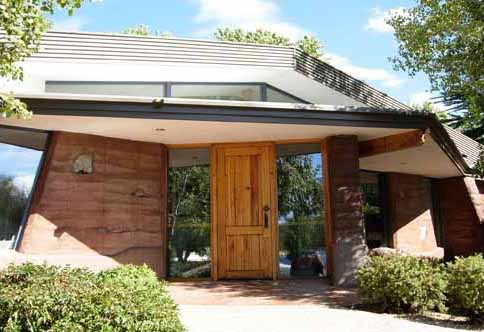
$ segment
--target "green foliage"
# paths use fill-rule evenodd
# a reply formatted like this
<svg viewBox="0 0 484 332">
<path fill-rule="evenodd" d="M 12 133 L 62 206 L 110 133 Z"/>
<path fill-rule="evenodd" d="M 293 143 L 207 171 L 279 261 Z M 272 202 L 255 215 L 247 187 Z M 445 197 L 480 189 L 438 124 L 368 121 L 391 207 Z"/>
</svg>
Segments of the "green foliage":
<svg viewBox="0 0 484 332">
<path fill-rule="evenodd" d="M 297 47 L 299 48 L 306 53 L 317 58 L 321 58 L 323 55 L 323 47 L 320 41 L 315 38 L 311 36 L 304 36 L 302 39 L 297 41 Z"/>
<path fill-rule="evenodd" d="M 307 217 L 308 216 L 301 216 L 297 219 L 290 219 L 284 224 L 279 225 L 279 229 L 281 242 L 281 249 L 286 252 L 289 259 L 294 259 L 302 256 L 308 253 L 314 253 L 315 250 L 324 247 L 324 226 L 320 213 L 319 215 Z"/>
<path fill-rule="evenodd" d="M 286 220 L 285 224 L 280 225 L 282 247 L 287 251 L 290 258 L 294 258 L 300 256 L 305 250 L 314 249 L 318 245 L 323 246 L 324 240 L 323 233 L 322 214 L 322 203 L 320 175 L 320 169 L 314 166 L 310 155 L 301 155 L 299 156 L 285 156 L 277 159 L 278 205 L 280 217 Z"/>
<path fill-rule="evenodd" d="M 452 126 L 459 126 L 467 135 L 484 141 L 484 79 L 484 55 L 482 51 L 484 46 L 484 2 L 471 0 L 419 0 L 415 7 L 407 9 L 402 13 L 390 19 L 389 24 L 394 27 L 399 49 L 399 56 L 392 59 L 396 69 L 406 70 L 410 75 L 414 75 L 418 72 L 424 72 L 429 77 L 434 91 L 439 91 L 443 97 L 443 101 L 452 106 Z"/>
<path fill-rule="evenodd" d="M 0 115 L 5 118 L 9 118 L 26 119 L 31 118 L 32 114 L 28 109 L 26 104 L 21 101 L 17 99 L 13 96 L 8 94 L 0 94 Z"/>
<path fill-rule="evenodd" d="M 253 31 L 247 31 L 242 29 L 220 28 L 215 31 L 214 38 L 221 41 L 228 41 L 250 43 L 271 45 L 286 46 L 292 45 L 291 40 L 274 32 L 260 29 Z M 311 36 L 304 36 L 302 39 L 297 41 L 296 44 L 300 49 L 312 56 L 320 58 L 323 53 L 322 45 L 317 39 Z"/>
<path fill-rule="evenodd" d="M 84 0 L 0 0 L 0 30 L 5 34 L 4 39 L 0 44 L 0 76 L 8 79 L 19 80 L 23 79 L 23 72 L 18 63 L 28 57 L 38 49 L 41 36 L 48 29 L 50 25 L 45 15 L 54 13 L 57 6 L 65 10 L 71 15 L 75 9 L 81 6 Z M 0 115 L 7 117 L 29 118 L 31 114 L 27 109 L 25 104 L 7 95 L 0 95 Z"/>
<path fill-rule="evenodd" d="M 463 310 L 472 316 L 477 316 L 484 320 L 484 258 L 482 254 L 477 255 L 465 258 L 456 258 L 454 262 L 448 264 L 449 278 L 448 296 L 451 307 L 456 309 Z"/>
<path fill-rule="evenodd" d="M 357 280 L 359 291 L 364 302 L 370 304 L 382 305 L 386 310 L 401 310 L 411 312 L 423 312 L 431 310 L 445 311 L 447 279 L 446 273 L 444 268 L 441 264 L 437 264 L 425 259 L 408 256 L 391 255 L 387 256 L 378 256 L 370 257 L 367 263 L 357 270 Z"/>
<path fill-rule="evenodd" d="M 363 206 L 363 214 L 366 216 L 380 215 L 380 207 L 371 205 L 367 202 L 365 202 Z"/>
<path fill-rule="evenodd" d="M 13 182 L 13 178 L 0 175 L 0 240 L 10 240 L 13 236 L 17 234 L 23 215 L 26 204 L 27 203 L 28 195 L 25 191 L 18 188 Z"/>
<path fill-rule="evenodd" d="M 473 173 L 475 177 L 482 179 L 484 178 L 484 148 L 481 146 L 480 148 L 479 157 L 476 163 L 473 168 Z"/>
<path fill-rule="evenodd" d="M 158 30 L 152 31 L 150 27 L 146 25 L 140 24 L 141 25 L 137 25 L 130 27 L 126 28 L 123 32 L 125 34 L 143 36 L 151 36 L 166 37 L 170 37 L 173 35 L 169 32 L 163 31 Z"/>
<path fill-rule="evenodd" d="M 210 180 L 209 167 L 205 166 L 192 166 L 184 167 L 170 168 L 169 173 L 169 219 L 171 227 L 170 232 L 170 252 L 174 254 L 177 258 L 178 262 L 186 262 L 190 254 L 194 252 L 200 255 L 207 255 L 207 250 L 210 246 Z"/>
<path fill-rule="evenodd" d="M 99 331 L 140 332 L 176 332 L 183 331 L 176 306 L 170 297 L 164 284 L 158 281 L 155 273 L 146 267 L 125 266 L 96 274 L 80 269 L 61 268 L 28 264 L 17 266 L 11 266 L 0 273 L 0 329 L 5 332 L 72 332 L 76 331 L 95 332 Z"/>
</svg>

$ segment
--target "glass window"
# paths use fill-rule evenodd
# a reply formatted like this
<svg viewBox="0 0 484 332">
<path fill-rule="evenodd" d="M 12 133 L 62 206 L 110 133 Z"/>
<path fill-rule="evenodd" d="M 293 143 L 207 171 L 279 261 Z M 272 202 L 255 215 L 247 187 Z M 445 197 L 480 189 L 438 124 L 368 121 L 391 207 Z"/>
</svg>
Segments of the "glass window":
<svg viewBox="0 0 484 332">
<path fill-rule="evenodd" d="M 327 264 L 324 237 L 324 211 L 322 197 L 322 162 L 319 144 L 290 144 L 288 145 L 278 145 L 277 150 L 277 173 L 279 217 L 279 260 L 280 276 L 284 278 L 305 276 L 320 277 L 325 275 Z"/>
<path fill-rule="evenodd" d="M 171 96 L 178 98 L 191 98 L 202 99 L 223 100 L 246 101 L 261 101 L 261 89 L 260 85 L 214 84 L 171 84 Z"/>
<path fill-rule="evenodd" d="M 14 243 L 27 208 L 28 200 L 32 190 L 33 184 L 42 155 L 42 151 L 34 150 L 40 147 L 44 147 L 47 134 L 43 133 L 12 129 L 0 128 L 0 250 L 13 248 Z M 34 149 L 17 146 L 17 145 L 28 146 Z M 4 144 L 8 142 L 12 144 Z"/>
<path fill-rule="evenodd" d="M 267 87 L 267 101 L 270 102 L 292 103 L 302 103 L 304 102 L 300 100 L 285 93 L 279 91 L 270 87 Z"/>
<path fill-rule="evenodd" d="M 361 171 L 360 174 L 360 183 L 364 201 L 363 210 L 365 222 L 365 226 L 366 240 L 367 244 L 370 249 L 379 247 L 385 245 L 385 224 L 384 211 L 382 202 L 383 202 L 380 183 L 381 179 L 379 173 Z"/>
<path fill-rule="evenodd" d="M 210 277 L 211 273 L 210 250 L 210 184 L 209 149 L 175 149 L 169 151 L 169 169 L 168 176 L 169 194 L 168 198 L 169 210 L 168 239 L 168 276 L 178 278 L 197 278 Z"/>
<path fill-rule="evenodd" d="M 51 82 L 47 81 L 45 91 L 52 93 L 88 94 L 101 95 L 135 96 L 156 97 L 164 97 L 164 83 L 124 82 Z"/>
</svg>

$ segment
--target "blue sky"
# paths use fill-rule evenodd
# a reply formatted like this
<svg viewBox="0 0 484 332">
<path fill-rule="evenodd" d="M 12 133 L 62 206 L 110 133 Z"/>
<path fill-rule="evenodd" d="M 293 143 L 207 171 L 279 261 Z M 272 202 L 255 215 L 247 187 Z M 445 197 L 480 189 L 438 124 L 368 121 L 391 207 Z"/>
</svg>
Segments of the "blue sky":
<svg viewBox="0 0 484 332">
<path fill-rule="evenodd" d="M 216 27 L 240 27 L 252 30 L 260 27 L 272 30 L 296 39 L 306 34 L 316 36 L 324 45 L 326 59 L 335 66 L 358 78 L 363 80 L 389 95 L 409 104 L 422 104 L 431 97 L 428 82 L 422 74 L 412 79 L 403 72 L 394 72 L 388 58 L 396 54 L 396 43 L 391 28 L 384 23 L 386 17 L 391 13 L 413 5 L 415 1 L 399 0 L 342 0 L 338 1 L 318 0 L 287 0 L 283 1 L 265 0 L 142 0 L 135 1 L 120 0 L 105 0 L 88 3 L 71 17 L 59 12 L 51 18 L 56 29 L 98 32 L 120 32 L 127 27 L 142 24 L 148 25 L 153 30 L 169 31 L 176 37 L 210 39 Z M 39 153 L 30 153 L 0 144 L 0 174 L 7 174 L 18 177 L 20 182 L 27 183 L 33 177 L 39 157 Z M 15 154 L 18 158 L 10 159 Z"/>
</svg>

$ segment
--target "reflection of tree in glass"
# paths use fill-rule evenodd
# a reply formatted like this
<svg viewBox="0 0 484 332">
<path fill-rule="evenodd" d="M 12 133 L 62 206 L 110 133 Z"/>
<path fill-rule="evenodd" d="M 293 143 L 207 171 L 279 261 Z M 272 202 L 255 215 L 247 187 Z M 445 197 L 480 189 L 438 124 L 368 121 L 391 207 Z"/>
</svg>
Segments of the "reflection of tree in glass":
<svg viewBox="0 0 484 332">
<path fill-rule="evenodd" d="M 14 183 L 12 177 L 0 175 L 0 240 L 9 240 L 17 234 L 28 198 L 28 193 L 24 190 L 18 188 Z"/>
<path fill-rule="evenodd" d="M 277 162 L 278 182 L 278 201 L 280 218 L 284 221 L 280 226 L 281 247 L 287 252 L 287 256 L 292 259 L 302 255 L 307 251 L 313 251 L 323 246 L 324 240 L 324 234 L 322 220 L 322 205 L 320 167 L 314 165 L 311 155 L 303 155 L 299 156 L 286 156 L 278 158 Z"/>
<path fill-rule="evenodd" d="M 365 224 L 366 242 L 369 248 L 374 248 L 379 247 L 383 244 L 384 238 L 384 219 L 380 205 L 381 205 L 381 200 L 378 181 L 378 177 L 373 183 L 362 183 L 361 188 L 362 196 L 364 201 L 363 210 Z"/>
<path fill-rule="evenodd" d="M 190 167 L 170 168 L 169 173 L 169 201 L 170 211 L 169 216 L 170 228 L 170 253 L 176 256 L 178 262 L 186 263 L 191 253 L 195 253 L 201 256 L 209 254 L 207 251 L 210 245 L 210 179 L 208 166 L 192 166 Z"/>
</svg>

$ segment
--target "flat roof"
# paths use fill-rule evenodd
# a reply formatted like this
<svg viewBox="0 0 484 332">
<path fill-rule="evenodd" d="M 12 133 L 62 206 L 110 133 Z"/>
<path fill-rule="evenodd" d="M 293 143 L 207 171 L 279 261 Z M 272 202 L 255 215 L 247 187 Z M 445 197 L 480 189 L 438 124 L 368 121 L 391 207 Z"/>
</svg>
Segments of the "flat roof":
<svg viewBox="0 0 484 332">
<path fill-rule="evenodd" d="M 307 78 L 369 107 L 410 109 L 409 106 L 376 89 L 365 82 L 317 58 L 313 57 L 294 46 L 284 46 L 205 40 L 128 35 L 124 34 L 77 32 L 49 31 L 42 35 L 39 49 L 26 60 L 79 63 L 83 62 L 96 63 L 165 64 L 187 64 L 201 66 L 207 65 L 240 66 L 255 68 L 275 68 L 293 71 Z M 6 33 L 0 31 L 0 38 Z"/>
</svg>

